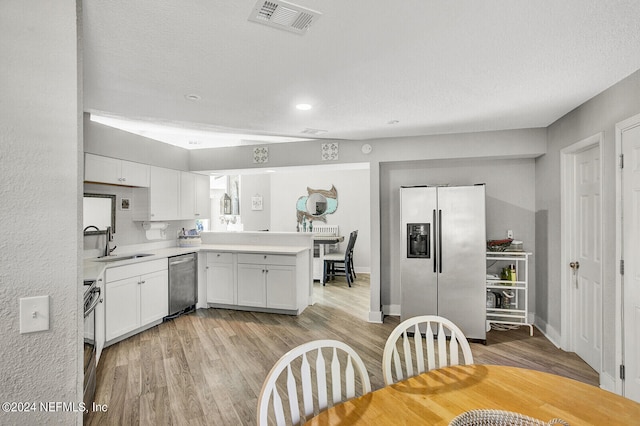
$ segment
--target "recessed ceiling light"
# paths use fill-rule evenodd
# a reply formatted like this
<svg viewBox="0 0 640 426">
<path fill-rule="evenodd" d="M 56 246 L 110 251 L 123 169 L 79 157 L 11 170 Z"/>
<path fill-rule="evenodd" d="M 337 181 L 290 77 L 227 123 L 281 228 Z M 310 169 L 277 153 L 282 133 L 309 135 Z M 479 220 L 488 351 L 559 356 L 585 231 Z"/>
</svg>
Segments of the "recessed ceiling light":
<svg viewBox="0 0 640 426">
<path fill-rule="evenodd" d="M 308 104 L 302 103 L 296 105 L 296 109 L 305 111 L 308 110 L 312 109 L 312 105 Z"/>
<path fill-rule="evenodd" d="M 195 94 L 188 94 L 184 96 L 187 100 L 194 101 L 198 101 L 202 98 L 199 95 Z"/>
</svg>

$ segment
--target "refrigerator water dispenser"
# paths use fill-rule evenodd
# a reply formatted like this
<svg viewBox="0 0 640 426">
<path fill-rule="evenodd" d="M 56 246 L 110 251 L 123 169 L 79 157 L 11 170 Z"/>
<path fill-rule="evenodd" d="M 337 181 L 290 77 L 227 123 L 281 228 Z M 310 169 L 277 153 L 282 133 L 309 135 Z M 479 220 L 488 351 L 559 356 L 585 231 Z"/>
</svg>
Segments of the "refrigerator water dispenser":
<svg viewBox="0 0 640 426">
<path fill-rule="evenodd" d="M 407 223 L 407 258 L 430 258 L 430 223 Z"/>
</svg>

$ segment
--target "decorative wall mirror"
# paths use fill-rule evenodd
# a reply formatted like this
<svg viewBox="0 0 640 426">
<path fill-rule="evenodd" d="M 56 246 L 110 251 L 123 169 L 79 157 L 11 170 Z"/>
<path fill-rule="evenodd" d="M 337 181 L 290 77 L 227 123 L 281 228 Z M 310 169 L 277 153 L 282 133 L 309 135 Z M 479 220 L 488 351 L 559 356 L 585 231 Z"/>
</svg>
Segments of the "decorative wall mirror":
<svg viewBox="0 0 640 426">
<path fill-rule="evenodd" d="M 302 223 L 303 219 L 310 221 L 314 221 L 319 220 L 326 223 L 326 215 L 334 213 L 337 209 L 338 204 L 337 197 L 337 191 L 334 185 L 328 190 L 320 190 L 307 187 L 308 195 L 300 197 L 297 201 L 296 205 L 297 213 L 297 219 L 298 223 Z"/>
<path fill-rule="evenodd" d="M 108 194 L 97 194 L 85 193 L 83 199 L 83 225 L 84 235 L 97 235 L 106 233 L 107 227 L 111 227 L 111 232 L 115 234 L 116 214 L 116 196 Z"/>
</svg>

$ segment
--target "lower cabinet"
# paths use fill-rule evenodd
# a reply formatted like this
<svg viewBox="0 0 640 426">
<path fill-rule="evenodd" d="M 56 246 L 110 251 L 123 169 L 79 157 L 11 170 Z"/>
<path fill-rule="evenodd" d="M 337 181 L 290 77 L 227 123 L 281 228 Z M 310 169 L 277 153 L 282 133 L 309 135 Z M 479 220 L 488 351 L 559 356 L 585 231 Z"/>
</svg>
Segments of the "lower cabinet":
<svg viewBox="0 0 640 426">
<path fill-rule="evenodd" d="M 236 305 L 236 296 L 234 274 L 233 254 L 228 252 L 211 252 L 206 254 L 207 300 L 208 303 L 214 303 Z"/>
<path fill-rule="evenodd" d="M 297 309 L 296 272 L 296 256 L 281 255 L 239 254 L 238 257 L 237 304 L 241 306 L 250 306 L 292 310 Z M 253 263 L 260 260 L 264 263 Z"/>
<path fill-rule="evenodd" d="M 288 254 L 270 254 L 239 252 L 208 252 L 206 269 L 207 279 L 207 302 L 213 306 L 250 310 L 254 308 L 268 312 L 274 311 L 297 314 L 301 313 L 307 306 L 309 287 L 311 280 L 308 253 Z"/>
<path fill-rule="evenodd" d="M 106 341 L 109 342 L 135 330 L 140 329 L 161 319 L 168 314 L 168 275 L 167 258 L 152 261 L 107 269 L 106 274 L 105 305 L 105 327 Z"/>
</svg>

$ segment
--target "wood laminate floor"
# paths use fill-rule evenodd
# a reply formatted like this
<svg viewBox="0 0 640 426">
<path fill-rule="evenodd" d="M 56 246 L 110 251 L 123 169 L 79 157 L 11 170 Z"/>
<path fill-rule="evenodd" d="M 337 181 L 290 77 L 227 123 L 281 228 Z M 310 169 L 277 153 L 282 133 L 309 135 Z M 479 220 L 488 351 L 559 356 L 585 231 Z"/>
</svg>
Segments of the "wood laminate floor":
<svg viewBox="0 0 640 426">
<path fill-rule="evenodd" d="M 257 400 L 263 381 L 273 365 L 285 352 L 305 342 L 318 339 L 337 339 L 348 343 L 360 354 L 370 375 L 373 390 L 383 387 L 381 363 L 384 344 L 389 334 L 399 322 L 399 317 L 386 317 L 383 324 L 367 323 L 369 300 L 369 276 L 360 273 L 352 288 L 348 288 L 343 278 L 339 278 L 323 287 L 316 282 L 314 286 L 315 305 L 309 307 L 299 316 L 293 316 L 215 309 L 203 309 L 162 324 L 104 349 L 98 368 L 96 403 L 107 405 L 108 411 L 91 413 L 86 422 L 92 425 L 255 425 Z M 487 345 L 471 343 L 475 363 L 519 366 L 554 373 L 598 386 L 598 374 L 574 354 L 560 351 L 536 330 L 534 338 L 528 336 L 528 327 L 504 332 L 492 331 L 487 334 Z"/>
</svg>

